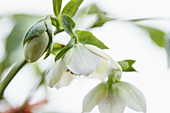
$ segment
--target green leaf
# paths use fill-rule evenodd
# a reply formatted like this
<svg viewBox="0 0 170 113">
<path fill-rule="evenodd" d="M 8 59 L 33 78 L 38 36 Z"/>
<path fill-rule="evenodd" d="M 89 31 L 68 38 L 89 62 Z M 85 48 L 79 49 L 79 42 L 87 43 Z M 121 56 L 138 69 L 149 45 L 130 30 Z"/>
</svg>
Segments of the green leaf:
<svg viewBox="0 0 170 113">
<path fill-rule="evenodd" d="M 149 34 L 151 39 L 160 47 L 164 47 L 165 33 L 162 31 L 158 29 L 147 26 L 140 25 L 136 25 L 143 29 L 147 31 Z"/>
<path fill-rule="evenodd" d="M 58 53 L 64 46 L 63 44 L 55 43 L 53 45 L 53 49 L 52 53 L 53 55 L 57 55 Z"/>
<path fill-rule="evenodd" d="M 65 31 L 71 36 L 72 32 L 72 30 L 75 26 L 75 22 L 68 16 L 66 15 L 62 15 L 62 24 Z"/>
<path fill-rule="evenodd" d="M 122 60 L 124 61 L 120 61 L 118 62 L 124 72 L 129 72 L 136 71 L 132 66 L 135 62 L 135 60 Z"/>
<path fill-rule="evenodd" d="M 103 12 L 103 10 L 102 12 L 96 4 L 92 4 L 89 6 L 85 8 L 88 8 L 88 14 L 98 14 Z"/>
<path fill-rule="evenodd" d="M 97 27 L 99 27 L 104 26 L 102 25 L 109 21 L 115 20 L 115 18 L 106 17 L 108 16 L 104 13 L 99 14 L 97 16 L 97 21 L 90 27 L 92 28 Z"/>
<path fill-rule="evenodd" d="M 131 19 L 126 21 L 137 22 L 150 20 L 155 20 L 159 18 L 141 18 L 137 19 Z"/>
<path fill-rule="evenodd" d="M 62 0 L 53 0 L 53 9 L 55 16 L 57 16 L 58 17 L 60 13 L 62 2 Z"/>
<path fill-rule="evenodd" d="M 75 43 L 75 39 L 73 38 L 71 38 L 71 39 L 67 45 L 59 52 L 55 58 L 55 61 L 59 60 L 70 48 L 72 48 Z"/>
<path fill-rule="evenodd" d="M 105 12 L 101 11 L 97 5 L 93 3 L 94 4 L 91 4 L 83 8 L 78 11 L 78 15 L 81 15 L 79 16 L 83 15 L 87 15 L 100 14 Z"/>
<path fill-rule="evenodd" d="M 83 1 L 84 0 L 71 0 L 71 1 L 67 3 L 65 7 L 64 6 L 63 10 L 61 14 L 63 14 L 67 15 L 71 17 L 73 17 L 77 11 L 79 7 Z"/>
<path fill-rule="evenodd" d="M 57 27 L 59 24 L 58 25 L 58 20 L 56 18 L 52 17 L 51 16 L 51 21 L 53 26 Z"/>
<path fill-rule="evenodd" d="M 78 38 L 80 43 L 86 44 L 90 44 L 96 46 L 101 49 L 107 49 L 109 48 L 105 45 L 104 44 L 104 43 L 99 40 L 90 32 L 88 31 L 78 30 L 75 32 Z"/>
<path fill-rule="evenodd" d="M 108 14 L 100 9 L 96 4 L 91 4 L 86 7 L 80 10 L 76 16 L 76 18 L 80 18 L 81 20 L 81 16 L 82 17 L 86 18 L 87 15 L 96 15 L 97 17 L 96 21 L 89 27 L 91 28 L 104 26 L 102 25 L 109 21 L 115 20 L 117 18 L 111 18 L 107 16 Z"/>
</svg>

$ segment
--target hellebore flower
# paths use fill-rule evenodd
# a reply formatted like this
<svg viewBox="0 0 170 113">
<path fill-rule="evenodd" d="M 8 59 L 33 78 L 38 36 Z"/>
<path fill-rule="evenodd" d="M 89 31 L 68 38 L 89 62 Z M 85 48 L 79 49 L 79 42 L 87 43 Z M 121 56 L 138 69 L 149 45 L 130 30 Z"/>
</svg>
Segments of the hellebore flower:
<svg viewBox="0 0 170 113">
<path fill-rule="evenodd" d="M 52 50 L 52 46 L 51 48 L 52 42 L 52 27 L 50 18 L 46 17 L 46 18 L 39 21 L 32 26 L 27 33 L 24 39 L 25 51 L 25 56 L 26 60 L 30 62 L 34 62 L 38 60 L 44 53 L 45 52 L 47 51 L 47 53 L 45 57 L 45 58 L 49 56 Z"/>
<path fill-rule="evenodd" d="M 62 86 L 68 85 L 72 79 L 74 74 L 77 75 L 85 75 L 87 76 L 93 72 L 98 68 L 101 63 L 101 62 L 103 59 L 109 61 L 110 59 L 103 51 L 96 47 L 92 45 L 85 44 L 85 45 L 78 43 L 80 44 L 76 44 L 65 53 L 54 65 L 49 71 L 47 74 L 47 83 L 50 87 L 54 87 L 56 84 L 58 88 L 59 82 L 61 85 L 61 82 L 65 82 L 65 80 L 61 78 L 65 77 L 69 78 L 66 83 L 62 83 L 63 84 Z M 111 63 L 114 69 L 121 69 L 117 63 L 116 62 L 112 60 Z M 69 73 L 68 75 L 68 71 L 70 71 Z M 61 81 L 59 80 L 63 80 Z M 69 76 L 71 77 L 68 77 Z"/>
<path fill-rule="evenodd" d="M 109 90 L 107 86 L 107 83 L 102 83 L 97 86 L 88 93 L 85 97 L 83 101 L 83 112 L 89 112 L 97 105 L 100 112 L 101 113 L 123 113 L 126 106 L 138 112 L 146 112 L 146 104 L 145 99 L 143 95 L 137 88 L 130 84 L 125 82 L 120 82 L 112 84 L 112 88 Z"/>
</svg>

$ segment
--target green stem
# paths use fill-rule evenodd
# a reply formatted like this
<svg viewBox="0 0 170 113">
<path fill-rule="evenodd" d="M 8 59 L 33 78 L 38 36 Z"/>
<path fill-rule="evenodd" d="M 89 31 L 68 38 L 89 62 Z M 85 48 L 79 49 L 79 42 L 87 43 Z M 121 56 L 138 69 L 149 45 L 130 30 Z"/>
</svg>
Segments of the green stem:
<svg viewBox="0 0 170 113">
<path fill-rule="evenodd" d="M 63 29 L 58 29 L 54 32 L 54 36 L 55 35 L 65 30 Z"/>
<path fill-rule="evenodd" d="M 112 87 L 114 74 L 112 74 L 110 75 L 109 76 L 107 81 L 108 85 L 108 90 L 111 90 Z"/>
<path fill-rule="evenodd" d="M 6 88 L 9 84 L 10 82 L 15 76 L 19 71 L 27 62 L 25 59 L 23 62 L 16 64 L 8 74 L 6 78 L 0 83 L 0 99 L 1 99 Z"/>
<path fill-rule="evenodd" d="M 75 39 L 75 44 L 78 44 L 79 42 L 78 37 L 73 33 L 75 32 L 72 32 L 71 37 Z"/>
</svg>

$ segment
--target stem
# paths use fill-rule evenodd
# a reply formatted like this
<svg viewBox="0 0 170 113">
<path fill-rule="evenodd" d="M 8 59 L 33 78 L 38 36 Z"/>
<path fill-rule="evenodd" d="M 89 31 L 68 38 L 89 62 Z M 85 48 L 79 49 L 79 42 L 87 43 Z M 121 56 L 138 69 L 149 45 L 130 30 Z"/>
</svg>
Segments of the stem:
<svg viewBox="0 0 170 113">
<path fill-rule="evenodd" d="M 23 62 L 16 64 L 8 74 L 6 78 L 0 83 L 0 99 L 1 99 L 6 88 L 9 84 L 10 82 L 15 76 L 19 71 L 27 62 L 25 59 Z"/>
<path fill-rule="evenodd" d="M 75 39 L 75 44 L 78 44 L 79 42 L 78 37 L 73 33 L 75 32 L 72 32 L 71 37 Z"/>
<path fill-rule="evenodd" d="M 108 78 L 107 82 L 108 84 L 108 90 L 111 90 L 112 87 L 114 74 L 111 74 Z"/>
<path fill-rule="evenodd" d="M 55 35 L 65 30 L 63 29 L 59 29 L 58 31 L 58 29 L 54 32 L 54 36 Z"/>
</svg>

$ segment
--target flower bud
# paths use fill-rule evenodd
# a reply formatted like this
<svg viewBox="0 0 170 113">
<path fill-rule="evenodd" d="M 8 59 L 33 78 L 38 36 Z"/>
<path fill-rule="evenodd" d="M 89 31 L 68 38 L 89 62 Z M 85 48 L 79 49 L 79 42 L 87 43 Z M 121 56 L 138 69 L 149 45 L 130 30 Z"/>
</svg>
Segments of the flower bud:
<svg viewBox="0 0 170 113">
<path fill-rule="evenodd" d="M 25 50 L 25 56 L 26 60 L 30 62 L 34 62 L 38 60 L 44 53 L 45 52 L 47 51 L 47 53 L 45 57 L 45 58 L 49 56 L 52 50 L 52 38 L 53 34 L 52 31 L 52 27 L 50 18 L 46 17 L 46 18 L 39 21 L 32 26 L 27 33 L 24 40 Z"/>
<path fill-rule="evenodd" d="M 48 35 L 45 31 L 44 33 L 40 35 L 40 36 L 33 39 L 27 42 L 25 46 L 25 56 L 26 60 L 31 61 L 29 62 L 34 62 L 38 60 L 42 55 L 46 49 L 48 45 L 49 40 Z"/>
</svg>

